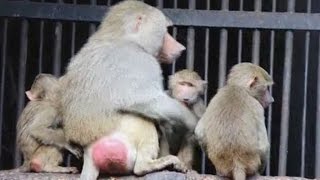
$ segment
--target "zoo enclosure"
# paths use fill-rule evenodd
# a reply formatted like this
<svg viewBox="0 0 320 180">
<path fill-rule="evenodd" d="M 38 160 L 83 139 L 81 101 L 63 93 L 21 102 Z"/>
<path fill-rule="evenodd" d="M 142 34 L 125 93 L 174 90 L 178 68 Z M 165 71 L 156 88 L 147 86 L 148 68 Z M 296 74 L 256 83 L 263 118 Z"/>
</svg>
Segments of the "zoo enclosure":
<svg viewBox="0 0 320 180">
<path fill-rule="evenodd" d="M 206 103 L 225 82 L 226 75 L 231 66 L 238 62 L 247 61 L 259 64 L 271 73 L 276 83 L 272 89 L 276 102 L 266 111 L 266 123 L 271 144 L 271 157 L 267 164 L 266 175 L 283 175 L 313 177 L 320 177 L 320 38 L 319 34 L 320 26 L 320 2 L 316 0 L 264 0 L 240 0 L 236 1 L 222 0 L 192 0 L 186 1 L 170 0 L 150 0 L 144 2 L 163 9 L 164 13 L 171 18 L 176 27 L 170 29 L 173 36 L 186 45 L 187 50 L 177 62 L 171 66 L 163 66 L 165 76 L 183 68 L 195 69 L 209 83 L 209 87 L 204 96 Z M 0 30 L 1 66 L 0 121 L 1 169 L 10 168 L 21 164 L 21 157 L 14 143 L 16 119 L 25 105 L 24 91 L 29 88 L 35 75 L 40 72 L 48 72 L 60 76 L 70 57 L 78 51 L 89 35 L 93 33 L 108 7 L 118 1 L 107 0 L 64 0 L 11 1 L 1 0 L 0 5 Z M 200 170 L 203 172 L 212 173 L 207 161 L 203 157 Z"/>
</svg>

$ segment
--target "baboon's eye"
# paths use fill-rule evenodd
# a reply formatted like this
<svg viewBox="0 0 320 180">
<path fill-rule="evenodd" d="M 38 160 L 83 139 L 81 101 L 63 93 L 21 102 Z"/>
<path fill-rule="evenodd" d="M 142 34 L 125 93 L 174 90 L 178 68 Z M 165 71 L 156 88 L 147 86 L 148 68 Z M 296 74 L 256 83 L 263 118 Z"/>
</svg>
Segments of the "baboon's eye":
<svg viewBox="0 0 320 180">
<path fill-rule="evenodd" d="M 192 83 L 184 81 L 178 83 L 181 85 L 184 86 L 194 87 L 194 85 Z"/>
</svg>

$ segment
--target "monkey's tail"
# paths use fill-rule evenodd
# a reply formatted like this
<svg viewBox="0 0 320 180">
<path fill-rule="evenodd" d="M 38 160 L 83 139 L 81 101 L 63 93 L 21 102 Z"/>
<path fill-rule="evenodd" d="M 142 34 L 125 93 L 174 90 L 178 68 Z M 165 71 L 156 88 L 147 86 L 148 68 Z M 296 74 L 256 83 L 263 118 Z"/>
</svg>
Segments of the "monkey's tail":
<svg viewBox="0 0 320 180">
<path fill-rule="evenodd" d="M 232 172 L 233 180 L 246 180 L 246 174 L 244 169 L 241 163 L 240 163 L 236 161 L 234 164 L 234 167 Z"/>
</svg>

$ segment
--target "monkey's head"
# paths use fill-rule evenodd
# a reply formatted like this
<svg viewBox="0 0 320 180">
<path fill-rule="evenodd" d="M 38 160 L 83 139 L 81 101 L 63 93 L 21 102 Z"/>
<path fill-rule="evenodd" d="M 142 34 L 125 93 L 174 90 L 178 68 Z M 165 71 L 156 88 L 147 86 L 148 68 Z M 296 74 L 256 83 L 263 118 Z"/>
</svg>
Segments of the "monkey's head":
<svg viewBox="0 0 320 180">
<path fill-rule="evenodd" d="M 48 97 L 49 96 L 53 96 L 53 91 L 55 91 L 57 89 L 58 85 L 58 79 L 52 75 L 50 74 L 46 74 L 42 73 L 38 75 L 37 75 L 31 87 L 31 89 L 25 92 L 27 96 L 30 101 L 42 100 Z"/>
<path fill-rule="evenodd" d="M 259 66 L 255 65 L 251 63 L 241 63 L 232 67 L 232 68 L 228 76 L 227 84 L 230 85 L 235 85 L 243 87 L 247 89 L 250 95 L 257 99 L 264 108 L 268 107 L 274 100 L 270 93 L 268 89 L 269 86 L 273 85 L 273 81 L 271 77 L 264 69 Z"/>
<path fill-rule="evenodd" d="M 207 82 L 205 81 L 195 72 L 194 71 L 185 69 L 174 74 L 169 76 L 169 89 L 171 93 L 173 98 L 177 99 L 179 101 L 184 103 L 188 105 L 194 104 L 197 100 L 199 96 L 203 94 L 206 88 Z"/>
<path fill-rule="evenodd" d="M 113 6 L 102 22 L 97 33 L 98 35 L 93 36 L 92 39 L 99 36 L 100 39 L 105 37 L 107 41 L 123 41 L 137 44 L 148 53 L 159 59 L 160 62 L 167 63 L 172 63 L 181 53 L 186 48 L 176 41 L 167 31 L 167 26 L 172 26 L 172 22 L 159 10 L 142 2 L 133 0 L 127 0 L 119 3 Z"/>
</svg>

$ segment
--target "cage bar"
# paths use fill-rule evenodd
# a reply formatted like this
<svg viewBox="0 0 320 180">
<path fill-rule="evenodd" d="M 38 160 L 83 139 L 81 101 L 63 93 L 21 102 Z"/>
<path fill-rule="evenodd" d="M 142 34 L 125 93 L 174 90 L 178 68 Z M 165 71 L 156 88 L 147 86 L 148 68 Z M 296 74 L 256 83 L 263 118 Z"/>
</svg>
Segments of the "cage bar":
<svg viewBox="0 0 320 180">
<path fill-rule="evenodd" d="M 90 23 L 89 27 L 89 31 L 90 35 L 94 33 L 96 31 L 96 27 L 94 23 Z M 95 6 L 97 4 L 96 0 L 90 0 L 90 5 Z"/>
<path fill-rule="evenodd" d="M 319 23 L 320 13 L 311 13 L 313 14 L 303 13 L 277 12 L 272 13 L 268 12 L 229 11 L 203 10 L 170 9 L 165 8 L 163 11 L 168 17 L 172 19 L 175 25 L 183 26 L 206 27 L 244 28 L 275 29 L 285 29 L 308 30 L 320 30 L 320 25 Z M 38 3 L 34 2 L 29 2 L 25 3 L 18 1 L 0 1 L 0 16 L 8 17 L 33 18 L 61 20 L 96 22 L 100 22 L 106 11 L 106 6 L 77 5 L 69 4 Z"/>
<path fill-rule="evenodd" d="M 316 155 L 315 166 L 315 177 L 320 177 L 320 34 L 318 38 L 319 38 L 318 45 L 319 45 L 318 52 L 318 66 L 317 91 L 317 99 L 316 124 L 316 140 L 315 145 L 316 143 L 315 150 Z"/>
<path fill-rule="evenodd" d="M 286 175 L 287 156 L 288 146 L 289 124 L 290 99 L 290 95 L 291 89 L 290 90 L 291 82 L 291 72 L 292 62 L 293 40 L 293 32 L 289 30 L 289 31 L 286 32 L 285 53 L 284 69 L 283 86 L 282 106 L 281 117 L 281 132 L 280 137 L 279 158 L 279 165 L 278 174 L 283 176 Z M 288 0 L 288 4 L 287 8 L 288 12 L 294 12 L 295 6 L 295 0 Z"/>
<path fill-rule="evenodd" d="M 238 63 L 241 63 L 242 59 L 242 43 L 243 45 L 242 41 L 243 35 L 242 29 L 239 29 L 238 36 L 238 52 L 237 56 L 238 60 Z M 240 0 L 240 2 L 239 11 L 243 11 L 243 0 Z"/>
<path fill-rule="evenodd" d="M 204 79 L 207 83 L 208 81 L 209 57 L 209 46 L 210 34 L 210 30 L 209 28 L 205 28 L 205 56 L 204 62 L 205 60 L 204 67 Z M 206 170 L 206 155 L 204 150 L 202 150 L 201 159 L 201 173 L 204 174 L 205 174 Z M 204 102 L 207 107 L 208 101 L 208 88 L 206 88 L 204 92 Z M 210 10 L 210 5 L 211 7 L 210 0 L 206 0 L 206 9 L 209 10 Z"/>
<path fill-rule="evenodd" d="M 293 33 L 292 31 L 288 31 L 286 32 L 285 53 L 284 68 L 283 81 L 283 91 L 282 100 L 281 121 L 281 132 L 280 136 L 279 157 L 279 166 L 278 173 L 281 177 L 282 176 L 286 175 L 287 156 L 288 146 L 289 124 L 290 99 L 291 85 L 291 72 L 292 62 L 293 40 Z"/>
<path fill-rule="evenodd" d="M 55 76 L 59 76 L 61 73 L 61 45 L 62 37 L 62 23 L 60 22 L 56 22 L 55 31 L 55 39 L 54 52 L 53 69 L 53 73 Z"/>
<path fill-rule="evenodd" d="M 187 32 L 187 56 L 186 65 L 187 69 L 189 69 L 193 70 L 194 68 L 194 49 L 195 43 L 194 45 L 195 37 L 195 31 L 194 27 L 188 27 Z M 196 6 L 195 0 L 189 0 L 189 9 L 195 10 Z"/>
<path fill-rule="evenodd" d="M 309 67 L 308 69 L 309 63 L 309 57 L 310 37 L 310 31 L 307 31 L 305 37 L 305 65 L 304 80 L 303 93 L 304 91 L 303 100 L 303 107 L 302 122 L 302 126 L 301 145 L 301 157 L 300 176 L 303 177 L 304 177 L 305 171 L 305 160 L 306 132 L 306 123 L 307 103 L 307 96 L 308 78 L 308 73 Z M 308 0 L 307 3 L 307 12 L 310 13 L 311 11 L 311 0 Z"/>
<path fill-rule="evenodd" d="M 38 72 L 40 73 L 42 72 L 43 56 L 43 44 L 44 38 L 43 40 L 44 32 L 43 34 L 44 28 L 44 22 L 42 19 L 40 22 L 40 31 L 39 38 L 40 40 L 39 45 L 38 64 Z"/>
<path fill-rule="evenodd" d="M 310 31 L 306 32 L 305 47 L 305 70 L 304 75 L 303 98 L 303 106 L 302 123 L 302 127 L 301 146 L 301 161 L 300 172 L 300 176 L 303 177 L 305 173 L 305 146 L 306 142 L 305 138 L 306 134 L 306 123 L 307 97 L 307 90 L 308 72 L 309 54 L 310 35 Z"/>
<path fill-rule="evenodd" d="M 275 31 L 273 30 L 271 30 L 270 39 L 270 54 L 269 61 L 270 65 L 269 70 L 271 77 L 273 77 L 274 59 L 274 52 L 275 46 L 274 48 L 275 42 Z M 272 129 L 272 104 L 270 104 L 268 108 L 268 119 L 267 117 L 268 128 L 267 130 L 269 143 L 272 144 L 272 135 L 271 137 Z M 270 149 L 266 166 L 266 175 L 269 176 L 271 172 L 271 161 L 270 157 L 271 153 L 271 151 Z M 272 0 L 272 12 L 275 12 L 276 10 L 276 0 Z M 271 86 L 270 89 L 270 94 L 272 95 L 273 88 Z"/>
<path fill-rule="evenodd" d="M 269 68 L 270 76 L 273 77 L 274 59 L 274 50 L 275 34 L 274 30 L 271 31 L 270 40 L 270 56 L 269 60 L 270 66 Z M 271 144 L 272 138 L 271 139 L 272 123 L 272 104 L 270 104 L 268 108 L 268 119 L 267 117 L 268 128 L 267 130 L 269 143 Z M 270 165 L 271 167 L 270 160 L 270 150 L 269 153 L 266 166 L 266 175 L 269 176 L 270 174 Z M 271 96 L 273 92 L 273 91 L 272 87 L 270 87 L 269 89 Z"/>
<path fill-rule="evenodd" d="M 4 106 L 4 99 L 5 83 L 6 77 L 5 79 L 6 71 L 6 59 L 7 41 L 7 33 L 8 23 L 8 19 L 4 19 L 3 24 L 3 35 L 2 39 L 3 39 L 2 43 L 2 47 L 1 52 L 2 50 L 1 65 L 1 77 L 0 101 L 0 146 L 2 146 L 2 126 L 3 122 Z M 2 148 L 0 148 L 0 158 L 2 154 Z"/>
<path fill-rule="evenodd" d="M 256 29 L 255 29 L 253 33 L 253 42 L 252 47 L 253 45 L 252 54 L 252 62 L 255 64 L 259 64 L 260 60 L 260 31 Z M 256 12 L 261 12 L 262 3 L 261 0 L 255 0 L 255 8 L 254 8 Z"/>
<path fill-rule="evenodd" d="M 220 32 L 220 41 L 219 58 L 219 79 L 218 86 L 221 87 L 224 85 L 226 76 L 227 54 L 227 49 L 228 33 L 227 29 L 223 28 Z M 229 4 L 229 0 L 222 0 L 222 8 L 220 8 L 224 11 L 228 11 Z"/>
<path fill-rule="evenodd" d="M 163 0 L 157 0 L 157 7 L 159 8 L 163 8 Z"/>
<path fill-rule="evenodd" d="M 176 69 L 176 62 L 175 60 L 172 64 L 171 69 L 171 74 L 174 74 Z M 177 28 L 175 27 L 173 27 L 173 30 L 172 35 L 175 40 L 177 36 Z M 174 0 L 173 3 L 173 8 L 177 9 L 175 8 L 179 7 L 176 5 L 178 5 L 177 0 Z"/>
<path fill-rule="evenodd" d="M 21 32 L 20 49 L 19 67 L 18 82 L 18 93 L 17 112 L 17 116 L 21 113 L 25 103 L 25 91 L 26 67 L 28 43 L 28 30 L 29 22 L 25 19 L 23 19 L 22 22 Z M 21 156 L 19 150 L 18 151 L 16 144 L 15 146 L 14 163 L 14 167 L 16 167 L 20 166 L 21 162 Z"/>
</svg>

